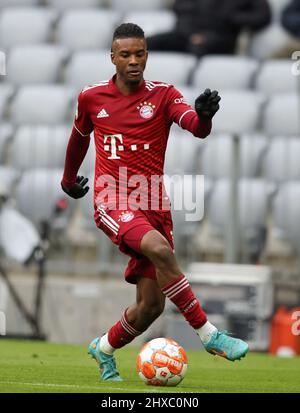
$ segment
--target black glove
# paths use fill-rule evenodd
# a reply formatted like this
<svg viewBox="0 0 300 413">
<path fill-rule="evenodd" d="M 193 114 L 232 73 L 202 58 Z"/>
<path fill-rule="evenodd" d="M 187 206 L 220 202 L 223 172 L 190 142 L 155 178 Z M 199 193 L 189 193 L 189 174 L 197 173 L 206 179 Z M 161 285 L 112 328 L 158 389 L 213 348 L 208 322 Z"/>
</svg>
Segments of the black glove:
<svg viewBox="0 0 300 413">
<path fill-rule="evenodd" d="M 88 178 L 84 178 L 83 176 L 77 176 L 76 182 L 72 187 L 68 189 L 66 188 L 61 184 L 63 191 L 71 197 L 75 199 L 83 198 L 88 191 L 89 189 L 89 187 L 85 187 L 88 181 Z"/>
<path fill-rule="evenodd" d="M 200 119 L 208 120 L 212 118 L 219 109 L 219 102 L 221 99 L 217 91 L 210 92 L 212 91 L 210 89 L 206 89 L 195 101 L 195 109 Z"/>
</svg>

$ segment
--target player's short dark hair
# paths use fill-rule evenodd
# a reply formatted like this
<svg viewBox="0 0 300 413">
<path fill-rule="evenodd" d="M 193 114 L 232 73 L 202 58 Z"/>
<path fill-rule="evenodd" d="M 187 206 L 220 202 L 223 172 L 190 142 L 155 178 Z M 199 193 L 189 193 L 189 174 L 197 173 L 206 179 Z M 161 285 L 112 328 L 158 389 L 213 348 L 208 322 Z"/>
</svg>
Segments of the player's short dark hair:
<svg viewBox="0 0 300 413">
<path fill-rule="evenodd" d="M 144 32 L 141 27 L 133 23 L 123 23 L 115 29 L 113 36 L 113 41 L 117 39 L 132 38 L 141 38 L 141 39 L 145 38 L 145 36 Z"/>
</svg>

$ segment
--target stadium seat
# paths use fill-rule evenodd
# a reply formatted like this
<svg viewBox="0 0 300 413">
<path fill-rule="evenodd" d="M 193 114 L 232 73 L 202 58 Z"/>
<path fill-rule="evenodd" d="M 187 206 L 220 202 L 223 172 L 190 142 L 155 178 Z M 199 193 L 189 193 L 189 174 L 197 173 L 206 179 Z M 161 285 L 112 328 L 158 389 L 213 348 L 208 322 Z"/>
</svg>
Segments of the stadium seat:
<svg viewBox="0 0 300 413">
<path fill-rule="evenodd" d="M 232 137 L 229 135 L 222 134 L 224 135 L 212 135 L 204 142 L 202 150 L 199 155 L 198 162 L 198 167 L 197 172 L 202 174 L 212 179 L 217 179 L 222 177 L 227 177 L 230 175 L 231 165 L 233 161 L 233 144 Z"/>
<path fill-rule="evenodd" d="M 82 213 L 83 222 L 82 223 L 86 229 L 96 231 L 98 236 L 100 237 L 100 243 L 106 238 L 109 243 L 106 243 L 107 250 L 109 250 L 109 246 L 110 241 L 104 233 L 100 230 L 97 227 L 94 220 L 94 195 L 93 191 L 94 177 L 94 171 L 86 176 L 89 180 L 88 184 L 90 188 L 86 196 L 79 200 L 80 205 L 80 209 Z M 104 257 L 104 261 L 108 263 L 109 259 Z"/>
<path fill-rule="evenodd" d="M 13 131 L 12 125 L 8 124 L 1 124 L 0 127 L 0 164 L 5 162 L 6 154 L 6 146 L 10 138 L 12 137 Z"/>
<path fill-rule="evenodd" d="M 176 86 L 187 85 L 189 78 L 190 74 L 196 63 L 196 57 L 182 53 L 176 53 L 150 52 L 145 73 L 145 79 L 152 81 L 160 81 L 172 84 Z"/>
<path fill-rule="evenodd" d="M 299 137 L 278 137 L 272 139 L 263 164 L 263 171 L 266 179 L 279 183 L 287 181 L 300 179 L 300 142 Z"/>
<path fill-rule="evenodd" d="M 89 230 L 97 230 L 97 228 L 94 221 L 94 209 L 93 190 L 90 188 L 93 188 L 94 177 L 94 173 L 91 173 L 87 175 L 89 182 L 90 189 L 85 197 L 84 197 L 79 201 L 80 203 L 80 208 L 82 212 L 82 213 L 83 223 L 82 221 L 83 226 Z"/>
<path fill-rule="evenodd" d="M 270 136 L 275 136 L 279 135 L 285 136 L 294 135 L 298 135 L 300 131 L 300 120 L 299 115 L 300 111 L 299 98 L 296 93 L 286 93 L 288 94 L 279 93 L 271 96 L 265 108 L 263 118 L 263 129 L 264 133 Z"/>
<path fill-rule="evenodd" d="M 38 84 L 39 83 L 54 83 L 60 80 L 62 65 L 67 56 L 67 50 L 60 46 L 44 44 L 46 45 L 39 45 L 14 47 L 9 54 L 7 65 L 7 73 L 6 80 L 15 85 L 20 85 L 32 83 Z"/>
<path fill-rule="evenodd" d="M 9 100 L 13 94 L 14 90 L 13 85 L 3 84 L 0 83 L 0 119 L 4 118 L 6 114 L 7 110 L 7 105 Z"/>
<path fill-rule="evenodd" d="M 94 173 L 96 153 L 94 139 L 94 134 L 92 131 L 91 135 L 91 139 L 88 151 L 80 168 L 80 170 L 86 177 L 86 175 L 90 175 Z M 94 181 L 90 182 L 90 187 L 92 186 L 93 182 Z"/>
<path fill-rule="evenodd" d="M 11 165 L 18 170 L 23 170 L 35 168 L 62 168 L 64 165 L 65 156 L 67 145 L 71 130 L 71 126 L 62 125 L 62 126 L 49 127 L 45 126 L 20 126 L 17 130 L 12 143 L 11 154 Z"/>
<path fill-rule="evenodd" d="M 239 217 L 239 233 L 241 242 L 241 246 L 246 252 L 252 256 L 259 256 L 264 246 L 265 240 L 265 230 L 270 197 L 274 190 L 273 186 L 269 184 L 265 181 L 260 179 L 240 179 L 238 187 L 239 193 L 238 197 Z M 222 179 L 215 183 L 215 186 L 210 198 L 208 209 L 208 219 L 212 229 L 212 233 L 217 237 L 225 241 L 228 228 L 230 209 L 230 180 Z"/>
<path fill-rule="evenodd" d="M 249 178 L 253 178 L 261 175 L 261 171 L 264 159 L 266 153 L 268 148 L 269 142 L 268 138 L 264 135 L 257 132 L 252 134 L 246 134 L 241 136 L 240 151 L 240 166 L 239 168 L 241 177 Z"/>
<path fill-rule="evenodd" d="M 11 195 L 15 185 L 19 176 L 19 172 L 12 168 L 8 166 L 0 166 L 0 197 L 3 196 L 9 196 Z"/>
<path fill-rule="evenodd" d="M 39 4 L 40 0 L 0 0 L 0 9 L 4 8 L 5 7 L 10 7 L 14 6 L 23 7 L 35 6 Z"/>
<path fill-rule="evenodd" d="M 274 231 L 278 238 L 289 241 L 295 250 L 300 254 L 300 233 L 299 222 L 300 200 L 300 185 L 299 181 L 292 181 L 282 184 L 274 200 L 273 207 L 273 217 Z"/>
<path fill-rule="evenodd" d="M 291 72 L 291 59 L 276 59 L 270 60 L 263 63 L 259 72 L 256 78 L 256 89 L 262 92 L 269 95 L 276 93 L 285 93 L 296 92 L 298 85 L 298 81 L 297 76 L 293 76 Z"/>
<path fill-rule="evenodd" d="M 62 229 L 66 228 L 69 219 L 74 209 L 74 202 L 62 191 L 60 182 L 61 182 L 63 171 L 60 169 L 33 169 L 24 172 L 16 190 L 16 196 L 17 206 L 20 211 L 37 225 L 38 225 L 43 221 L 47 221 L 54 225 L 54 215 L 57 203 L 62 200 L 66 200 L 69 206 L 66 212 L 59 217 L 55 222 L 55 229 Z"/>
<path fill-rule="evenodd" d="M 125 14 L 123 18 L 123 22 L 133 22 L 138 25 L 144 30 L 146 37 L 159 33 L 164 32 L 171 31 L 174 26 L 176 21 L 175 14 L 168 10 L 151 10 L 146 13 L 143 11 L 133 11 Z"/>
<path fill-rule="evenodd" d="M 97 51 L 83 51 L 74 53 L 67 66 L 65 75 L 66 83 L 76 88 L 77 91 L 81 90 L 87 85 L 92 85 L 98 83 L 103 80 L 107 80 L 111 78 L 115 72 L 115 68 L 110 59 L 110 52 L 107 50 L 101 50 Z"/>
<path fill-rule="evenodd" d="M 258 63 L 254 58 L 239 56 L 208 56 L 201 59 L 197 68 L 193 76 L 193 85 L 201 89 L 209 87 L 210 89 L 225 90 L 246 89 L 251 87 L 254 76 L 258 68 Z"/>
<path fill-rule="evenodd" d="M 166 7 L 170 4 L 170 0 L 142 0 L 144 1 L 138 0 L 109 0 L 109 3 L 112 8 L 123 11 L 133 10 L 140 9 L 160 9 Z"/>
<path fill-rule="evenodd" d="M 81 10 L 71 10 L 64 13 L 61 18 L 58 24 L 57 33 L 58 42 L 63 45 L 74 51 L 82 49 L 93 49 L 110 48 L 112 37 L 115 26 L 119 23 L 120 17 L 118 13 L 110 10 L 102 9 L 92 10 L 94 9 L 85 9 Z"/>
<path fill-rule="evenodd" d="M 51 39 L 53 25 L 57 14 L 54 10 L 50 10 L 46 8 L 38 8 L 40 7 L 33 8 L 29 7 L 27 8 L 10 8 L 4 9 L 0 16 L 0 47 L 4 48 L 8 48 L 25 44 L 45 43 Z"/>
<path fill-rule="evenodd" d="M 193 239 L 200 225 L 204 215 L 204 206 L 212 188 L 212 184 L 210 180 L 206 178 L 193 175 L 178 175 L 172 179 L 170 187 L 166 186 L 167 192 L 170 198 L 173 222 L 173 232 L 175 245 L 175 249 L 180 254 L 184 252 L 191 258 L 195 252 L 193 243 Z"/>
<path fill-rule="evenodd" d="M 186 102 L 192 106 L 193 109 L 195 104 L 195 99 L 204 91 L 199 88 L 194 87 L 190 86 L 181 85 L 177 88 L 184 98 L 185 98 Z"/>
<path fill-rule="evenodd" d="M 222 98 L 220 105 L 221 109 L 214 118 L 214 124 L 213 129 L 214 133 L 242 134 L 255 132 L 259 125 L 262 105 L 264 101 L 264 96 L 260 93 L 252 91 L 219 91 Z"/>
<path fill-rule="evenodd" d="M 262 30 L 252 36 L 249 43 L 249 47 L 248 54 L 253 57 L 259 59 L 266 59 L 270 58 L 287 44 L 292 37 L 283 29 L 279 23 L 275 23 Z"/>
<path fill-rule="evenodd" d="M 180 174 L 190 174 L 195 173 L 196 169 L 196 164 L 197 154 L 201 149 L 203 145 L 203 141 L 195 137 L 190 133 L 179 128 L 173 127 L 170 133 L 168 144 L 166 152 L 165 165 L 165 174 L 169 175 Z"/>
<path fill-rule="evenodd" d="M 199 159 L 198 172 L 207 176 L 211 179 L 218 179 L 230 177 L 232 166 L 234 162 L 233 153 L 233 139 L 231 135 L 224 135 L 211 136 L 204 142 L 202 151 L 200 152 Z M 250 135 L 243 135 L 239 141 L 239 147 L 240 151 L 239 156 L 239 176 L 252 178 L 258 176 L 260 171 L 263 155 L 267 148 L 267 138 L 259 134 L 252 134 Z"/>
<path fill-rule="evenodd" d="M 17 125 L 25 124 L 34 124 L 32 125 L 45 124 L 54 125 L 66 123 L 70 119 L 71 103 L 74 94 L 73 90 L 65 86 L 53 85 L 40 85 L 38 86 L 28 86 L 20 87 L 12 103 L 11 112 L 11 119 L 13 123 Z"/>
<path fill-rule="evenodd" d="M 112 262 L 116 257 L 114 257 L 114 246 L 111 241 L 103 231 L 98 229 L 95 223 L 94 218 L 94 204 L 93 191 L 94 173 L 88 174 L 90 189 L 86 195 L 86 196 L 79 200 L 80 205 L 81 215 L 82 220 L 81 221 L 82 226 L 85 231 L 93 232 L 96 236 L 98 251 L 98 261 L 103 265 L 107 265 L 109 270 L 111 268 Z M 118 253 L 117 257 L 120 258 L 120 256 Z M 121 257 L 121 259 L 125 257 Z"/>
<path fill-rule="evenodd" d="M 105 4 L 105 0 L 46 0 L 47 5 L 59 10 L 64 10 L 69 9 L 80 8 L 97 7 L 102 6 Z"/>
</svg>

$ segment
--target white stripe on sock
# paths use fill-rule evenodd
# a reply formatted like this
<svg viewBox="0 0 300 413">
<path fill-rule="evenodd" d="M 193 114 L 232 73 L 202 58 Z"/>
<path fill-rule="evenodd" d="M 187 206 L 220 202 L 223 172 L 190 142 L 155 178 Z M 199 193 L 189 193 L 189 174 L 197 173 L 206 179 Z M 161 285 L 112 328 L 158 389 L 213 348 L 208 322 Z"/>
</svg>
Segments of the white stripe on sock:
<svg viewBox="0 0 300 413">
<path fill-rule="evenodd" d="M 171 291 L 166 294 L 167 296 L 168 297 L 169 297 L 181 289 L 181 287 L 185 285 L 189 285 L 188 281 L 187 280 L 183 280 L 185 281 L 181 283 L 176 286 L 174 286 L 176 287 L 171 290 L 173 291 Z"/>
<path fill-rule="evenodd" d="M 128 330 L 127 331 L 131 334 L 135 336 L 141 334 L 131 326 L 126 320 L 124 314 L 121 320 L 121 323 L 124 328 Z"/>
<path fill-rule="evenodd" d="M 172 295 L 168 295 L 168 298 L 171 299 L 175 296 L 180 293 L 185 289 L 189 287 L 189 283 L 186 284 L 182 286 L 183 287 L 173 293 Z"/>
<path fill-rule="evenodd" d="M 120 322 L 122 326 L 127 333 L 131 335 L 133 335 L 132 331 L 128 330 L 126 326 L 124 325 L 123 320 L 120 320 Z"/>
<path fill-rule="evenodd" d="M 187 281 L 186 277 L 183 278 L 178 282 L 174 285 L 173 285 L 170 287 L 166 289 L 163 289 L 165 295 L 167 295 L 173 292 L 174 289 L 177 289 L 178 285 L 179 286 L 186 281 Z"/>
<path fill-rule="evenodd" d="M 121 319 L 121 323 L 122 321 L 126 327 L 130 330 L 131 330 L 132 333 L 136 333 L 136 331 L 127 321 L 124 314 L 123 315 Z"/>
</svg>

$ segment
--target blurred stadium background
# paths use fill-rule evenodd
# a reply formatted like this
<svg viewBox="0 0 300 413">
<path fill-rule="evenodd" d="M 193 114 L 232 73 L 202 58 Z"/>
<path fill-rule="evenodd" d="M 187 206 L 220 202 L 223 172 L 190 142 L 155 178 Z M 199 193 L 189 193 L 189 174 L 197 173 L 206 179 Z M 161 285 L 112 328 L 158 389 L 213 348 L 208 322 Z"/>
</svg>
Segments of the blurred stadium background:
<svg viewBox="0 0 300 413">
<path fill-rule="evenodd" d="M 6 76 L 0 76 L 0 273 L 0 309 L 6 316 L 6 332 L 8 336 L 45 336 L 49 341 L 82 343 L 103 332 L 119 318 L 120 311 L 135 299 L 135 289 L 123 282 L 123 273 L 127 260 L 93 224 L 92 191 L 78 203 L 65 198 L 60 186 L 65 153 L 76 105 L 76 96 L 82 87 L 111 77 L 114 72 L 108 55 L 113 29 L 122 22 L 134 22 L 141 25 L 148 35 L 171 29 L 175 22 L 170 0 L 0 0 L 0 50 L 6 54 Z M 215 118 L 212 136 L 201 142 L 174 126 L 171 132 L 166 163 L 166 174 L 205 174 L 205 216 L 201 222 L 185 222 L 183 212 L 177 211 L 174 216 L 176 250 L 182 267 L 188 275 L 206 310 L 217 324 L 247 339 L 254 350 L 268 350 L 271 342 L 272 318 L 279 307 L 294 308 L 300 305 L 300 111 L 299 103 L 300 76 L 292 75 L 292 59 L 271 59 L 273 55 L 289 41 L 290 37 L 280 25 L 279 15 L 287 0 L 270 0 L 273 13 L 271 26 L 252 36 L 242 32 L 235 56 L 208 56 L 198 60 L 193 55 L 151 52 L 144 78 L 174 83 L 192 105 L 199 92 L 208 87 L 219 90 L 222 97 L 221 108 Z M 165 313 L 139 341 L 158 335 L 171 336 L 187 347 L 197 346 L 196 339 L 172 307 L 168 306 Z M 92 180 L 95 152 L 91 145 L 81 171 Z M 188 191 L 195 190 L 192 179 Z"/>
</svg>

